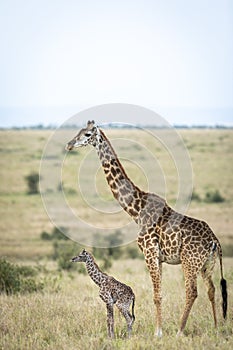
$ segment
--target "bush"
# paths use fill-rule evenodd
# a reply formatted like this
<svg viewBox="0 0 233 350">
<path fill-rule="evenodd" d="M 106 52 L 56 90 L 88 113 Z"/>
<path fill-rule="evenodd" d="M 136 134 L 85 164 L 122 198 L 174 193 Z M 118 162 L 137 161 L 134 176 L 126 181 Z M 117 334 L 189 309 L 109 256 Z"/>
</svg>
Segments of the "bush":
<svg viewBox="0 0 233 350">
<path fill-rule="evenodd" d="M 130 245 L 126 248 L 125 253 L 126 251 L 126 256 L 131 259 L 144 259 L 144 255 L 143 254 L 139 248 L 139 247 L 134 245 Z"/>
<path fill-rule="evenodd" d="M 51 234 L 47 233 L 49 232 L 43 231 L 40 236 L 40 237 L 42 240 L 46 240 L 47 241 L 52 240 Z"/>
<path fill-rule="evenodd" d="M 42 232 L 40 236 L 42 240 L 69 240 L 69 238 L 62 232 L 66 232 L 66 229 L 63 227 L 60 228 L 54 227 L 51 234 L 45 231 Z"/>
<path fill-rule="evenodd" d="M 71 263 L 71 258 L 77 254 L 79 250 L 77 247 L 77 244 L 76 244 L 71 241 L 60 243 L 56 241 L 53 245 L 54 249 L 53 260 L 57 260 L 58 266 L 60 270 L 71 270 L 78 269 L 79 272 L 84 273 L 85 266 L 82 265 L 84 264 L 76 264 L 72 262 Z"/>
<path fill-rule="evenodd" d="M 103 256 L 102 259 L 102 263 L 100 265 L 100 269 L 104 272 L 108 271 L 112 266 L 112 259 L 106 256 Z"/>
<path fill-rule="evenodd" d="M 218 190 L 214 190 L 216 191 L 208 191 L 205 196 L 205 201 L 208 203 L 217 203 L 224 202 L 225 200 L 223 196 L 222 196 Z"/>
<path fill-rule="evenodd" d="M 51 235 L 51 239 L 54 240 L 69 240 L 69 238 L 62 232 L 66 232 L 67 231 L 65 227 L 59 227 L 61 228 L 54 227 L 52 232 Z"/>
<path fill-rule="evenodd" d="M 27 278 L 25 279 L 21 279 L 20 284 L 20 292 L 23 293 L 28 293 L 37 292 L 43 290 L 44 286 L 44 284 L 42 283 L 38 283 L 32 278 Z"/>
<path fill-rule="evenodd" d="M 24 293 L 29 292 L 29 293 L 42 290 L 44 286 L 40 283 L 37 283 L 35 279 L 31 276 L 36 276 L 37 272 L 33 267 L 25 266 L 18 266 L 10 263 L 4 259 L 0 259 L 0 293 L 4 292 L 7 294 Z"/>
<path fill-rule="evenodd" d="M 36 276 L 37 275 L 37 271 L 33 267 L 29 266 L 17 266 L 18 271 L 20 275 L 21 276 L 25 277 L 29 277 Z"/>
<path fill-rule="evenodd" d="M 7 294 L 11 294 L 16 293 L 20 291 L 20 277 L 18 269 L 4 259 L 0 259 L 0 293 L 4 292 Z"/>
<path fill-rule="evenodd" d="M 122 238 L 122 234 L 120 230 L 116 230 L 113 234 L 111 234 L 106 237 L 103 237 L 97 233 L 94 240 L 97 242 L 98 246 L 103 246 L 107 248 L 103 248 L 95 247 L 93 249 L 93 254 L 95 258 L 105 260 L 103 259 L 108 259 L 112 258 L 114 259 L 118 259 L 122 256 L 123 252 L 122 248 L 120 246 L 123 242 Z"/>
<path fill-rule="evenodd" d="M 197 193 L 194 189 L 192 193 L 191 200 L 193 200 L 199 202 L 201 201 L 201 199 L 198 193 Z"/>
<path fill-rule="evenodd" d="M 53 253 L 52 258 L 57 261 L 58 266 L 59 270 L 77 270 L 81 273 L 86 273 L 85 268 L 82 264 L 75 264 L 70 261 L 73 256 L 76 255 L 79 250 L 79 249 L 76 244 L 67 237 L 63 232 L 66 232 L 66 229 L 63 227 L 60 228 L 54 227 L 51 233 L 49 233 L 45 231 L 42 232 L 40 236 L 42 240 L 51 241 L 53 241 L 53 246 L 54 250 Z M 66 241 L 64 242 L 60 243 L 62 242 L 60 241 Z"/>
<path fill-rule="evenodd" d="M 34 172 L 25 177 L 27 183 L 28 189 L 28 194 L 35 194 L 39 193 L 38 187 L 39 181 L 39 174 Z"/>
</svg>

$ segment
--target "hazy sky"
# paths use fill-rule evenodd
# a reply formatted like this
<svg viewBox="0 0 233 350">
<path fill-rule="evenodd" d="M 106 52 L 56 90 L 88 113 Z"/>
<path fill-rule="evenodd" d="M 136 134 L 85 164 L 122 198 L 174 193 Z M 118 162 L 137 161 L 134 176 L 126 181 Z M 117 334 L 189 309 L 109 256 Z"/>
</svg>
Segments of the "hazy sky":
<svg viewBox="0 0 233 350">
<path fill-rule="evenodd" d="M 74 114 L 85 108 L 106 103 L 130 103 L 150 108 L 162 115 L 171 123 L 224 123 L 233 125 L 233 0 L 141 0 L 107 1 L 101 0 L 45 0 L 0 0 L 0 126 L 61 123 Z"/>
</svg>

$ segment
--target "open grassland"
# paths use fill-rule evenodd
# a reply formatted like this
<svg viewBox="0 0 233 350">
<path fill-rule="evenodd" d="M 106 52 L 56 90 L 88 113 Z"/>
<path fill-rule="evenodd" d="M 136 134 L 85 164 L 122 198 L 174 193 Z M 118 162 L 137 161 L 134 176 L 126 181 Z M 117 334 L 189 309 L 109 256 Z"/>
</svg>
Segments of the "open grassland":
<svg viewBox="0 0 233 350">
<path fill-rule="evenodd" d="M 207 221 L 219 238 L 227 255 L 224 259 L 225 275 L 228 281 L 229 297 L 229 316 L 226 323 L 222 323 L 218 263 L 214 273 L 219 324 L 218 330 L 214 330 L 211 309 L 203 283 L 199 279 L 199 296 L 191 313 L 184 338 L 175 339 L 184 302 L 184 284 L 181 267 L 164 265 L 163 282 L 163 313 L 164 319 L 163 338 L 158 340 L 154 337 L 155 321 L 151 282 L 143 260 L 116 260 L 108 272 L 133 287 L 136 295 L 136 319 L 131 340 L 125 339 L 126 323 L 116 311 L 116 340 L 111 342 L 106 339 L 106 328 L 105 307 L 98 296 L 98 289 L 87 276 L 76 272 L 59 272 L 56 263 L 50 259 L 53 252 L 53 243 L 41 240 L 42 231 L 52 232 L 53 225 L 46 213 L 40 195 L 28 195 L 25 177 L 32 172 L 39 172 L 42 152 L 53 131 L 40 130 L 0 131 L 0 165 L 1 177 L 0 188 L 1 214 L 0 255 L 12 262 L 24 265 L 35 265 L 40 271 L 38 279 L 43 280 L 45 287 L 43 291 L 24 295 L 0 295 L 0 349 L 127 349 L 233 349 L 233 309 L 232 296 L 233 274 L 233 190 L 232 181 L 233 159 L 233 130 L 203 130 L 179 130 L 190 155 L 193 172 L 193 185 L 196 199 L 191 201 L 187 214 Z M 47 158 L 44 163 L 49 162 L 60 172 L 59 165 L 61 161 L 64 165 L 62 184 L 69 205 L 84 219 L 109 227 L 114 223 L 124 226 L 128 219 L 127 215 L 121 212 L 115 218 L 111 216 L 100 217 L 98 211 L 93 214 L 89 204 L 106 208 L 106 203 L 114 210 L 118 208 L 108 188 L 95 153 L 87 149 L 76 151 L 65 156 L 64 145 L 76 131 L 64 130 L 57 143 L 60 152 L 56 158 Z M 138 186 L 145 190 L 149 187 L 160 194 L 165 194 L 168 202 L 172 207 L 175 203 L 178 184 L 176 169 L 168 152 L 146 134 L 138 130 L 106 130 L 106 134 L 112 139 L 119 155 L 129 175 Z M 218 190 L 225 201 L 218 203 L 208 203 L 204 200 L 207 193 Z M 57 179 L 53 177 L 45 190 L 55 196 L 61 185 Z M 80 175 L 82 192 L 86 193 L 85 201 L 81 196 L 77 184 L 77 168 Z M 160 167 L 165 175 L 157 181 Z M 150 186 L 151 178 L 156 180 Z M 134 241 L 130 246 L 136 246 Z"/>
<path fill-rule="evenodd" d="M 22 259 L 37 259 L 43 257 L 51 252 L 51 248 L 47 243 L 40 240 L 41 231 L 51 231 L 53 225 L 47 215 L 40 195 L 28 195 L 25 177 L 32 172 L 39 172 L 44 148 L 54 131 L 40 130 L 0 131 L 0 165 L 1 177 L 0 188 L 1 240 L 0 251 L 1 255 Z M 193 172 L 193 179 L 190 185 L 201 200 L 192 200 L 188 208 L 187 214 L 208 222 L 225 247 L 233 246 L 233 190 L 232 181 L 233 159 L 233 130 L 193 130 L 179 130 L 190 155 Z M 46 184 L 45 191 L 54 198 L 60 194 L 59 188 L 62 167 L 62 186 L 68 203 L 80 218 L 100 227 L 122 227 L 129 222 L 129 217 L 122 211 L 118 210 L 119 206 L 114 199 L 108 187 L 95 153 L 90 147 L 66 154 L 64 150 L 65 143 L 76 133 L 72 130 L 63 130 L 55 146 L 59 151 L 55 159 L 47 157 L 43 163 L 53 173 L 49 178 L 51 183 Z M 179 178 L 173 161 L 164 147 L 139 130 L 106 130 L 106 134 L 116 143 L 117 152 L 128 174 L 141 189 L 147 190 L 149 181 L 149 189 L 162 195 L 165 189 L 165 195 L 169 204 L 174 207 L 179 184 Z M 203 200 L 207 192 L 218 190 L 226 201 L 219 203 L 207 203 Z M 105 211 L 106 207 L 111 209 L 114 215 L 102 214 L 101 210 Z M 132 239 L 137 235 L 137 227 L 133 226 Z M 137 140 L 130 147 L 128 140 Z M 157 170 L 153 168 L 153 163 L 159 163 Z M 63 213 L 58 212 L 58 216 L 62 217 Z M 130 235 L 130 231 L 122 233 Z M 123 139 L 119 145 L 119 138 Z M 125 141 L 128 147 L 124 148 Z M 191 174 L 186 174 L 189 179 Z"/>
<path fill-rule="evenodd" d="M 109 272 L 117 278 L 131 285 L 136 295 L 135 315 L 136 319 L 131 340 L 126 338 L 126 324 L 116 308 L 115 311 L 115 327 L 116 339 L 112 341 L 107 339 L 106 316 L 105 306 L 98 295 L 98 288 L 88 277 L 75 273 L 64 273 L 60 276 L 57 290 L 52 289 L 46 290 L 42 293 L 38 293 L 16 296 L 1 295 L 0 300 L 1 313 L 0 324 L 1 337 L 0 342 L 0 348 L 9 350 L 22 349 L 65 349 L 69 350 L 78 349 L 149 349 L 195 349 L 199 350 L 226 349 L 233 349 L 232 318 L 232 270 L 233 266 L 232 259 L 225 259 L 226 273 L 230 287 L 229 291 L 230 307 L 229 317 L 225 324 L 222 320 L 219 281 L 219 271 L 215 273 L 217 311 L 219 322 L 218 330 L 214 329 L 211 309 L 202 280 L 199 280 L 199 297 L 195 303 L 185 331 L 185 335 L 181 338 L 176 338 L 180 317 L 184 303 L 184 283 L 180 266 L 164 266 L 163 283 L 163 339 L 157 339 L 154 334 L 155 328 L 155 319 L 151 283 L 143 260 L 126 260 L 122 262 L 116 261 Z"/>
</svg>

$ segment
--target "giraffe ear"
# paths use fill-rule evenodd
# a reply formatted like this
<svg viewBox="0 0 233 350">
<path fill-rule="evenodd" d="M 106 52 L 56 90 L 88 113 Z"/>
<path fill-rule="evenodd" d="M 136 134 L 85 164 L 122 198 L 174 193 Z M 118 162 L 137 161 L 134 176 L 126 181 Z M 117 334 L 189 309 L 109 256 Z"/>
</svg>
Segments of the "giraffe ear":
<svg viewBox="0 0 233 350">
<path fill-rule="evenodd" d="M 90 119 L 87 123 L 87 128 L 88 130 L 92 130 L 94 126 L 95 122 L 94 120 L 90 121 Z"/>
</svg>

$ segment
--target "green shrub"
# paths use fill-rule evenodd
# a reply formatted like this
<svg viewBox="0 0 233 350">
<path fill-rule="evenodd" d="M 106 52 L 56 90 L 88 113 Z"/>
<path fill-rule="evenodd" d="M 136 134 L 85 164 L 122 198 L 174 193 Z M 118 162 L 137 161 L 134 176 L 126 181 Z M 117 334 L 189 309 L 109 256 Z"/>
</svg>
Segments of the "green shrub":
<svg viewBox="0 0 233 350">
<path fill-rule="evenodd" d="M 40 237 L 42 240 L 46 240 L 47 241 L 52 240 L 52 238 L 51 234 L 47 233 L 49 232 L 43 231 L 40 236 Z"/>
<path fill-rule="evenodd" d="M 44 285 L 43 283 L 39 283 L 34 280 L 36 279 L 30 278 L 20 279 L 20 292 L 23 293 L 30 293 L 35 292 L 42 291 L 44 287 Z"/>
<path fill-rule="evenodd" d="M 79 250 L 80 250 L 74 242 L 70 241 L 65 242 L 61 243 L 57 241 L 53 243 L 54 250 L 53 259 L 57 261 L 59 269 L 62 270 L 71 270 L 78 269 L 80 268 L 75 265 L 79 265 L 71 262 L 71 258 L 76 255 Z"/>
<path fill-rule="evenodd" d="M 112 266 L 112 259 L 110 257 L 104 256 L 102 258 L 102 263 L 100 265 L 100 269 L 104 272 L 108 271 Z"/>
<path fill-rule="evenodd" d="M 66 232 L 67 231 L 65 227 L 59 227 L 61 228 L 54 227 L 51 234 L 51 239 L 54 240 L 69 240 L 69 238 L 62 232 Z"/>
<path fill-rule="evenodd" d="M 21 276 L 25 277 L 29 277 L 36 276 L 37 274 L 37 273 L 36 269 L 30 266 L 17 266 L 18 271 L 20 275 Z"/>
<path fill-rule="evenodd" d="M 34 172 L 25 177 L 26 183 L 27 181 L 28 190 L 28 194 L 35 194 L 39 193 L 38 187 L 39 183 L 39 174 Z"/>
<path fill-rule="evenodd" d="M 223 202 L 225 201 L 224 197 L 220 194 L 219 190 L 214 190 L 216 191 L 210 191 L 206 192 L 205 198 L 205 202 L 210 203 L 218 203 Z"/>
<path fill-rule="evenodd" d="M 131 259 L 144 259 L 144 255 L 143 254 L 139 248 L 138 246 L 134 245 L 128 245 L 130 246 L 126 247 L 125 252 L 126 252 L 126 256 Z"/>
<path fill-rule="evenodd" d="M 13 264 L 9 262 L 4 259 L 0 259 L 0 293 L 12 294 L 29 292 L 29 293 L 42 290 L 44 286 L 42 283 L 37 283 L 35 279 L 31 276 L 36 276 L 37 272 L 33 267 L 27 266 L 18 266 Z"/>
<path fill-rule="evenodd" d="M 62 227 L 60 228 L 54 227 L 51 233 L 44 231 L 41 233 L 40 238 L 43 240 L 48 240 L 46 241 L 53 240 L 69 240 L 69 238 L 62 232 L 66 232 L 66 228 Z"/>
<path fill-rule="evenodd" d="M 201 201 L 201 198 L 198 193 L 194 190 L 193 190 L 191 198 L 191 200 L 199 202 Z"/>
<path fill-rule="evenodd" d="M 4 292 L 7 294 L 11 294 L 16 293 L 20 291 L 20 275 L 18 270 L 15 266 L 8 262 L 4 259 L 0 259 L 0 293 Z"/>
<path fill-rule="evenodd" d="M 110 259 L 108 258 L 118 259 L 122 256 L 123 252 L 122 247 L 119 246 L 123 243 L 122 234 L 120 230 L 116 230 L 115 232 L 105 237 L 101 236 L 100 234 L 96 234 L 95 237 L 95 241 L 99 247 L 94 247 L 93 250 L 93 254 L 95 258 L 100 259 Z M 102 246 L 107 248 L 98 248 Z"/>
</svg>

